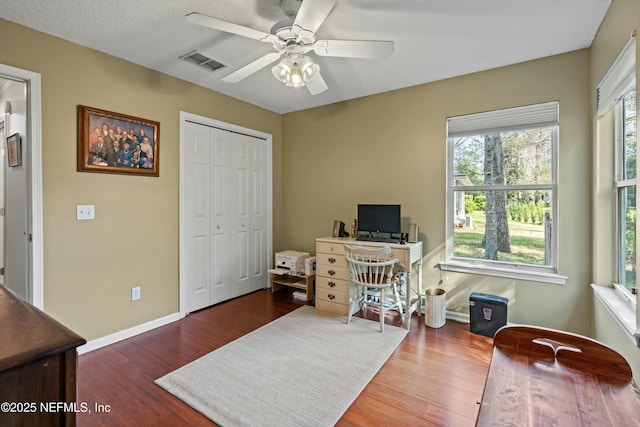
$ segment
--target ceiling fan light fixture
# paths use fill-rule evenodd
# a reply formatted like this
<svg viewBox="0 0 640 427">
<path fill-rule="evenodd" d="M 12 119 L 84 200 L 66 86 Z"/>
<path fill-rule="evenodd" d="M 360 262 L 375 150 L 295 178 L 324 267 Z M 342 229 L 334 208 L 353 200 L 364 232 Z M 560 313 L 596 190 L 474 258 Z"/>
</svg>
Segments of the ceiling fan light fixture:
<svg viewBox="0 0 640 427">
<path fill-rule="evenodd" d="M 303 80 L 306 82 L 309 82 L 316 78 L 319 73 L 319 66 L 313 62 L 309 61 L 310 63 L 304 68 L 302 72 L 303 76 Z"/>
<path fill-rule="evenodd" d="M 289 54 L 277 65 L 272 68 L 272 72 L 275 77 L 286 85 L 292 87 L 301 87 L 315 78 L 319 73 L 319 66 L 306 56 L 297 54 Z"/>
</svg>

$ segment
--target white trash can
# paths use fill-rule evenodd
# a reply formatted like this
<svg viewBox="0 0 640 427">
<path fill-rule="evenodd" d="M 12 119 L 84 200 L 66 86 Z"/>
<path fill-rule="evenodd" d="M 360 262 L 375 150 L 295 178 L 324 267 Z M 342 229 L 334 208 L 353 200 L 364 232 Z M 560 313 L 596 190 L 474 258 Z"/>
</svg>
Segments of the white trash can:
<svg viewBox="0 0 640 427">
<path fill-rule="evenodd" d="M 444 326 L 446 318 L 446 290 L 439 288 L 433 288 L 425 290 L 425 325 L 432 328 L 439 328 Z"/>
</svg>

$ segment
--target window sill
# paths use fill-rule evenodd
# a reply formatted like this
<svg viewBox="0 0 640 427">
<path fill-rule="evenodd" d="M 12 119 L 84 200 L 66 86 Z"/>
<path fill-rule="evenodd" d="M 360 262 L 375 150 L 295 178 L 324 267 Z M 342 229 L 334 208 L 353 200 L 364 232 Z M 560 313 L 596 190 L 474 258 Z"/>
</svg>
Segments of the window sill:
<svg viewBox="0 0 640 427">
<path fill-rule="evenodd" d="M 636 327 L 636 307 L 634 303 L 628 299 L 624 297 L 622 293 L 613 286 L 605 286 L 592 284 L 591 287 L 593 288 L 595 297 L 604 305 L 611 315 L 618 323 L 624 332 L 636 346 L 640 346 L 640 331 Z"/>
<path fill-rule="evenodd" d="M 438 263 L 441 270 L 483 275 L 507 278 L 511 279 L 524 280 L 539 282 L 564 285 L 568 278 L 564 276 L 552 273 L 520 269 L 503 268 L 483 265 L 473 263 L 454 261 Z"/>
</svg>

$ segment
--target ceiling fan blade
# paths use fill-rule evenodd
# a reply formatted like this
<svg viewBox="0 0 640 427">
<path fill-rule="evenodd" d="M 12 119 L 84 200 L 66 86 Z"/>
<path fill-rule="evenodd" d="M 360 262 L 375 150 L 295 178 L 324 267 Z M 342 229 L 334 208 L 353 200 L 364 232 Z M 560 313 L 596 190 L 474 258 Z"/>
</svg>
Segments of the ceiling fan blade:
<svg viewBox="0 0 640 427">
<path fill-rule="evenodd" d="M 394 42 L 390 41 L 374 41 L 340 40 L 317 40 L 313 47 L 314 52 L 320 56 L 361 58 L 372 59 L 381 59 L 388 58 L 394 51 Z"/>
<path fill-rule="evenodd" d="M 320 73 L 312 80 L 306 83 L 306 86 L 309 91 L 311 95 L 316 95 L 325 91 L 329 88 L 326 83 L 322 77 Z"/>
<path fill-rule="evenodd" d="M 277 60 L 281 55 L 281 53 L 272 52 L 267 54 L 248 64 L 229 74 L 222 78 L 223 81 L 230 83 L 235 83 L 240 81 L 254 73 L 260 70 L 271 63 Z"/>
<path fill-rule="evenodd" d="M 294 28 L 299 27 L 304 30 L 315 33 L 336 4 L 336 0 L 304 0 L 301 5 L 293 25 Z"/>
<path fill-rule="evenodd" d="M 238 35 L 245 37 L 267 42 L 272 42 L 278 40 L 277 36 L 247 27 L 195 12 L 186 15 L 187 22 L 218 30 Z"/>
</svg>

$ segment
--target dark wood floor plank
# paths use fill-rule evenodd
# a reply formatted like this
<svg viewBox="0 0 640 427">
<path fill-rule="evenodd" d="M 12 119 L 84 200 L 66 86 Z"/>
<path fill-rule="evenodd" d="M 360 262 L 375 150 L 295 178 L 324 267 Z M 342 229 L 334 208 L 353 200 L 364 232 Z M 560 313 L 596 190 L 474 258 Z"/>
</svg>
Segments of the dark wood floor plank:
<svg viewBox="0 0 640 427">
<path fill-rule="evenodd" d="M 294 299 L 290 293 L 263 290 L 193 313 L 181 320 L 115 344 L 80 356 L 78 367 L 78 402 L 87 402 L 92 408 L 95 403 L 110 406 L 110 413 L 79 413 L 77 419 L 79 426 L 207 426 L 215 425 L 192 408 L 154 384 L 154 380 L 299 307 L 305 303 Z M 491 357 L 492 340 L 469 332 L 469 325 L 448 320 L 443 328 L 433 329 L 425 326 L 422 317 L 413 316 L 411 331 L 385 364 L 340 420 L 339 426 L 403 425 L 440 426 L 474 426 Z M 401 318 L 391 311 L 384 319 L 387 324 L 399 326 Z M 377 322 L 377 313 L 372 311 L 360 316 Z"/>
</svg>

